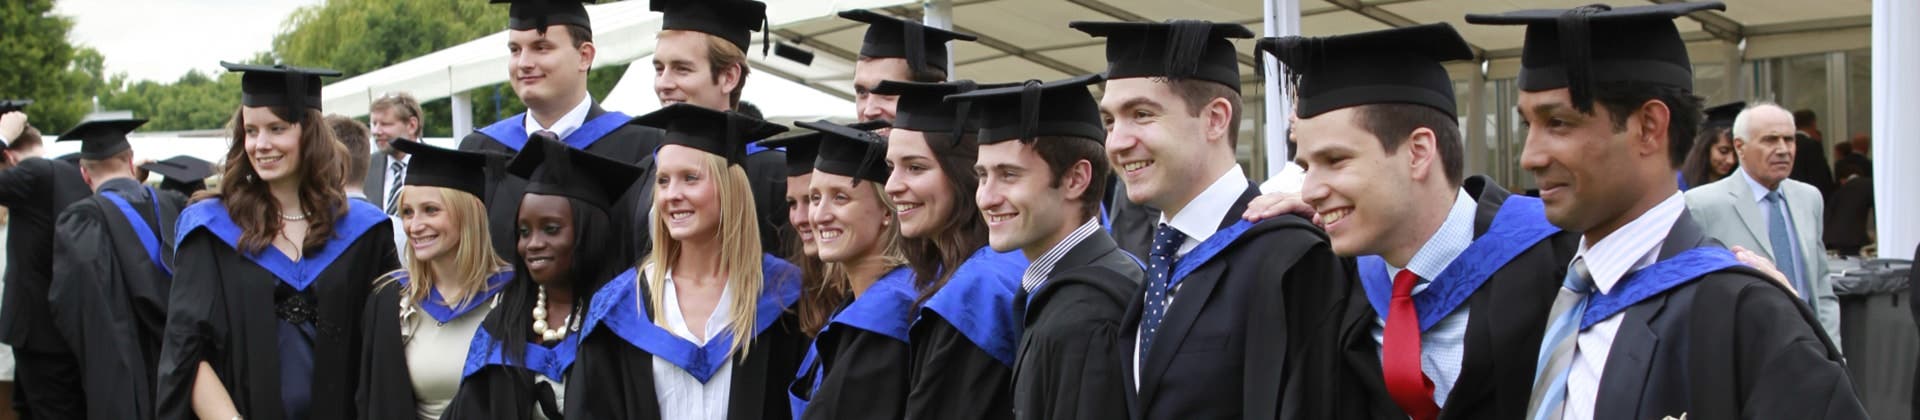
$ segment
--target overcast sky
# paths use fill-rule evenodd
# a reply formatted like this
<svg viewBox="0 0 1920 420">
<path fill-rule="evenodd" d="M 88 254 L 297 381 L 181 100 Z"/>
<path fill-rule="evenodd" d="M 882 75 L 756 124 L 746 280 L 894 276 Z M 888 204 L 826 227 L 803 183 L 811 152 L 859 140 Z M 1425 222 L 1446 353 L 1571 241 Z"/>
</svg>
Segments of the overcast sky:
<svg viewBox="0 0 1920 420">
<path fill-rule="evenodd" d="M 125 73 L 133 80 L 173 81 L 192 68 L 211 73 L 220 71 L 219 61 L 239 61 L 249 58 L 256 52 L 270 50 L 272 39 L 288 16 L 298 7 L 320 3 L 324 0 L 55 0 L 55 13 L 71 17 L 75 24 L 69 36 L 73 42 L 93 47 L 105 56 L 108 74 Z"/>
</svg>

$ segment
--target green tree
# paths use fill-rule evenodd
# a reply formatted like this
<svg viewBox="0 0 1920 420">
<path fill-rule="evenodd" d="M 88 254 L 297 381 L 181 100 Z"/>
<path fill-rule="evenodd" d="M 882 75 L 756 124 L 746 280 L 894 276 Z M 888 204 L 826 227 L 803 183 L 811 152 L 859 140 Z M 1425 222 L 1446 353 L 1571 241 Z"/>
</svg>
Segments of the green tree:
<svg viewBox="0 0 1920 420">
<path fill-rule="evenodd" d="M 48 133 L 61 133 L 82 119 L 92 108 L 92 98 L 107 89 L 103 55 L 89 48 L 77 48 L 66 40 L 72 25 L 70 18 L 51 14 L 53 0 L 8 0 L 0 3 L 0 54 L 7 62 L 7 71 L 0 72 L 0 99 L 32 99 L 36 101 L 27 111 L 34 126 Z"/>
</svg>

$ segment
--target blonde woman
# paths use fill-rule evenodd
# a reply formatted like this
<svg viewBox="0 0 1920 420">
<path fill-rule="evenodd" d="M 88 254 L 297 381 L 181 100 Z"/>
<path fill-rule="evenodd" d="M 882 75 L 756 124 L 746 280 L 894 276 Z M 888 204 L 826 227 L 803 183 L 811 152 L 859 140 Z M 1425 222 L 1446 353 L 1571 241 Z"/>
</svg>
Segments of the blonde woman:
<svg viewBox="0 0 1920 420">
<path fill-rule="evenodd" d="M 615 277 L 595 295 L 586 319 L 576 373 L 568 387 L 567 416 L 590 418 L 713 420 L 783 418 L 791 416 L 780 391 L 790 381 L 804 344 L 795 315 L 789 311 L 801 293 L 798 268 L 761 250 L 753 198 L 742 166 L 746 143 L 785 131 L 784 127 L 733 112 L 717 111 L 690 104 L 676 104 L 635 119 L 633 123 L 666 129 L 666 144 L 657 152 L 650 221 L 652 252 L 635 268 Z"/>
<path fill-rule="evenodd" d="M 403 418 L 439 419 L 458 390 L 470 342 L 490 310 L 499 304 L 495 298 L 513 276 L 511 268 L 491 247 L 484 203 L 485 167 L 494 156 L 443 149 L 407 140 L 395 140 L 391 146 L 412 156 L 409 171 L 395 203 L 409 246 L 402 251 L 410 269 L 396 270 L 380 278 L 367 302 L 359 387 L 356 398 L 360 418 L 398 419 Z"/>
<path fill-rule="evenodd" d="M 795 419 L 899 419 L 903 415 L 908 387 L 908 358 L 907 336 L 911 310 L 916 296 L 912 274 L 900 248 L 899 227 L 883 189 L 888 177 L 884 139 L 872 133 L 822 121 L 798 123 L 803 127 L 824 133 L 810 186 L 811 218 L 820 259 L 839 268 L 828 272 L 826 281 L 843 283 L 852 296 L 816 338 L 802 362 L 802 369 L 789 391 Z"/>
</svg>

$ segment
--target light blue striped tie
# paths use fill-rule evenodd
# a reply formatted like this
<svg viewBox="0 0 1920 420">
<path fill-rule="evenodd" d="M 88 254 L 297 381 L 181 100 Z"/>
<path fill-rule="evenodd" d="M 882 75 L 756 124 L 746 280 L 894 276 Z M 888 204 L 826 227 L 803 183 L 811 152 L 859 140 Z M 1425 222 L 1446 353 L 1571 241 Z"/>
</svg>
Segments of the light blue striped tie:
<svg viewBox="0 0 1920 420">
<path fill-rule="evenodd" d="M 1767 194 L 1764 200 L 1769 203 L 1767 210 L 1770 214 L 1768 229 L 1776 267 L 1787 276 L 1790 282 L 1803 298 L 1810 298 L 1815 295 L 1810 292 L 1804 278 L 1803 262 L 1797 244 L 1792 240 L 1791 219 L 1784 198 L 1778 190 Z"/>
<path fill-rule="evenodd" d="M 1550 310 L 1550 323 L 1543 340 L 1536 366 L 1536 373 L 1529 410 L 1531 419 L 1538 420 L 1560 419 L 1564 410 L 1565 400 L 1567 396 L 1567 382 L 1577 344 L 1577 337 L 1583 313 L 1593 286 L 1589 272 L 1582 258 L 1576 258 Z"/>
</svg>

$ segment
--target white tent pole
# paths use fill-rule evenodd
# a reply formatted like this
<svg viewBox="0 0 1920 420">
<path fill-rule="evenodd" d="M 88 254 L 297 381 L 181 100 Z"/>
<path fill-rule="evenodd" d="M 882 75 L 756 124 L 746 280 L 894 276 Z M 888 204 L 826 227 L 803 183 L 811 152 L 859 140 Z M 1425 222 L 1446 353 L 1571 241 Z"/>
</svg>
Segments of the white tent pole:
<svg viewBox="0 0 1920 420">
<path fill-rule="evenodd" d="M 953 26 L 952 11 L 952 0 L 925 0 L 923 4 L 923 24 L 929 27 L 951 30 Z M 948 47 L 947 52 L 948 56 L 946 72 L 950 80 L 956 79 L 954 71 L 953 49 Z"/>
<path fill-rule="evenodd" d="M 1291 99 L 1285 93 L 1283 87 L 1283 64 L 1269 54 L 1264 58 L 1265 62 L 1264 107 L 1266 129 L 1263 137 L 1266 147 L 1267 176 L 1271 177 L 1280 173 L 1288 164 L 1287 136 L 1292 106 Z M 1300 35 L 1300 9 L 1299 0 L 1264 0 L 1264 16 L 1263 32 L 1266 37 Z"/>
<path fill-rule="evenodd" d="M 1920 64 L 1920 27 L 1895 23 L 1920 20 L 1920 5 L 1907 0 L 1873 0 L 1872 24 L 1873 146 L 1874 169 L 1878 256 L 1882 258 L 1914 259 L 1913 251 L 1920 240 L 1920 221 L 1914 216 L 1920 213 L 1920 195 L 1906 182 L 1920 178 L 1920 166 L 1909 162 L 1920 161 L 1920 141 L 1912 137 L 1910 133 L 1920 132 L 1920 121 L 1910 117 L 1920 112 L 1920 81 L 1910 77 L 1895 77 L 1900 72 Z"/>
<path fill-rule="evenodd" d="M 452 137 L 456 139 L 463 138 L 473 131 L 472 105 L 470 91 L 460 91 L 451 96 Z"/>
</svg>

